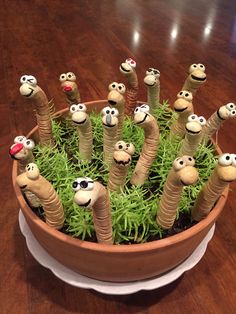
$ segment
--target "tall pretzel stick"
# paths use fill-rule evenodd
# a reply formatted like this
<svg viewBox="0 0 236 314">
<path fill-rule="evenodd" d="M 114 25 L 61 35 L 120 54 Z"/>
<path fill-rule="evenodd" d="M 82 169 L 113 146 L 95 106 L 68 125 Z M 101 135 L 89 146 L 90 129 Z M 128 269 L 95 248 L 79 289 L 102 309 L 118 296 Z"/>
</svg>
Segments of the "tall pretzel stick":
<svg viewBox="0 0 236 314">
<path fill-rule="evenodd" d="M 146 75 L 144 79 L 144 82 L 147 87 L 147 92 L 148 92 L 147 96 L 148 100 L 147 99 L 149 106 L 150 104 L 151 113 L 153 109 L 157 109 L 159 107 L 160 103 L 160 79 L 159 81 L 160 75 L 160 71 L 156 69 L 152 68 L 150 68 L 146 71 Z"/>
<path fill-rule="evenodd" d="M 125 184 L 126 179 L 128 171 L 128 168 L 131 162 L 132 156 L 134 152 L 134 147 L 132 143 L 125 143 L 124 141 L 120 141 L 116 143 L 115 148 L 113 155 L 113 162 L 111 166 L 109 174 L 108 187 L 109 190 L 114 191 L 121 192 Z"/>
<path fill-rule="evenodd" d="M 182 88 L 182 90 L 186 90 L 192 92 L 190 93 L 195 94 L 197 90 L 202 84 L 206 82 L 205 66 L 202 64 L 192 64 L 189 68 L 189 74 Z"/>
<path fill-rule="evenodd" d="M 50 182 L 40 175 L 39 170 L 36 164 L 31 163 L 26 166 L 26 172 L 25 172 L 16 177 L 16 182 L 22 191 L 30 191 L 38 197 L 41 203 L 45 213 L 46 219 L 46 223 L 50 226 L 55 229 L 62 229 L 64 222 L 64 212 L 63 207 L 59 198 L 56 192 Z"/>
<path fill-rule="evenodd" d="M 174 121 L 171 127 L 170 132 L 170 136 L 175 136 L 184 137 L 186 131 L 185 128 L 188 118 L 191 114 L 193 114 L 194 110 L 192 102 L 192 93 L 188 91 L 182 90 L 177 95 L 177 99 L 174 103 L 174 110 L 178 115 L 177 120 Z"/>
<path fill-rule="evenodd" d="M 92 156 L 93 144 L 93 140 L 92 127 L 91 122 L 89 116 L 86 112 L 87 108 L 84 104 L 76 104 L 78 105 L 73 105 L 70 107 L 70 111 L 72 114 L 72 120 L 78 129 L 79 139 L 79 151 L 82 159 L 85 160 L 91 161 Z"/>
<path fill-rule="evenodd" d="M 209 179 L 205 184 L 198 196 L 192 209 L 192 217 L 195 221 L 199 221 L 205 218 L 211 210 L 218 199 L 221 195 L 225 188 L 234 180 L 236 180 L 236 154 L 224 154 L 219 157 L 218 163 Z"/>
<path fill-rule="evenodd" d="M 195 162 L 193 158 L 185 155 L 180 158 L 174 159 L 173 166 L 169 173 L 165 183 L 163 193 L 160 200 L 160 208 L 156 218 L 156 222 L 164 229 L 170 229 L 173 225 L 175 220 L 179 202 L 180 200 L 183 187 L 187 185 L 191 185 L 196 183 L 198 179 L 198 172 L 194 166 Z"/>
<path fill-rule="evenodd" d="M 138 80 L 137 75 L 135 70 L 136 66 L 136 62 L 130 58 L 127 58 L 125 62 L 120 65 L 120 72 L 124 75 L 127 80 L 127 99 L 125 109 L 125 113 L 130 116 L 132 115 L 135 108 L 137 104 L 138 92 Z"/>
<path fill-rule="evenodd" d="M 74 198 L 74 202 L 80 206 L 91 208 L 93 213 L 93 220 L 97 239 L 99 243 L 106 244 L 113 244 L 112 235 L 112 230 L 111 209 L 108 191 L 100 182 L 95 182 L 91 179 L 86 177 L 84 178 L 79 178 L 74 181 L 72 185 L 75 192 L 76 192 Z"/>
<path fill-rule="evenodd" d="M 80 95 L 77 84 L 76 83 L 76 77 L 74 73 L 72 72 L 66 72 L 68 73 L 63 73 L 61 74 L 59 79 L 61 83 L 61 87 L 66 97 L 68 105 L 70 106 L 74 104 L 80 103 Z"/>
<path fill-rule="evenodd" d="M 34 103 L 36 110 L 36 117 L 38 128 L 40 143 L 44 145 L 52 145 L 54 142 L 52 132 L 52 126 L 50 116 L 50 109 L 49 102 L 46 95 L 42 89 L 37 85 L 37 81 L 35 77 L 31 75 L 23 75 L 20 80 L 21 84 L 20 91 L 21 95 L 29 99 Z"/>
<path fill-rule="evenodd" d="M 143 185 L 148 177 L 149 170 L 153 162 L 156 157 L 159 141 L 159 128 L 156 120 L 153 116 L 149 114 L 149 105 L 143 105 L 135 109 L 134 116 L 134 122 L 142 128 L 144 129 L 145 138 L 141 153 L 133 173 L 130 182 L 134 185 Z"/>
</svg>

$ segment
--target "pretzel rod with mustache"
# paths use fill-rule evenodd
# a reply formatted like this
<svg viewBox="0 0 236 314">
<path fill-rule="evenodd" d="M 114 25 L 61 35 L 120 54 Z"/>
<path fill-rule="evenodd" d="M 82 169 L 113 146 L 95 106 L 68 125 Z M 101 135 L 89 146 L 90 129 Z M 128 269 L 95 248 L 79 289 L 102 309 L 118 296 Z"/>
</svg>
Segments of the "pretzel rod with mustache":
<svg viewBox="0 0 236 314">
<path fill-rule="evenodd" d="M 46 222 L 48 225 L 55 229 L 62 229 L 64 222 L 64 212 L 63 207 L 59 198 L 56 192 L 50 182 L 40 175 L 37 165 L 33 163 L 31 163 L 26 166 L 26 172 L 21 174 L 16 178 L 16 182 L 22 191 L 29 191 L 36 195 L 39 199 L 45 212 Z"/>
<path fill-rule="evenodd" d="M 153 68 L 149 68 L 146 72 L 146 75 L 144 79 L 144 82 L 147 87 L 147 99 L 148 103 L 150 106 L 150 111 L 152 112 L 153 110 L 158 108 L 160 104 L 160 74 L 159 70 Z"/>
</svg>

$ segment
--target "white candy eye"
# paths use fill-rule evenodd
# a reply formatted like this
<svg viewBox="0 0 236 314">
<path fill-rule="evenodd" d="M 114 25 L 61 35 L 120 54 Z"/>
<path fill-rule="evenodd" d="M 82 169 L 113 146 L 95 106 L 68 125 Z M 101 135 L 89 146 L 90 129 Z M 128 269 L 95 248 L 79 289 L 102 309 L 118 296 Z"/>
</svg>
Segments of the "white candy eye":
<svg viewBox="0 0 236 314">
<path fill-rule="evenodd" d="M 206 125 L 206 120 L 203 116 L 199 116 L 198 119 L 199 123 L 203 126 Z"/>
<path fill-rule="evenodd" d="M 83 178 L 78 178 L 72 183 L 72 187 L 75 192 L 79 191 L 80 190 L 88 191 L 93 190 L 94 186 L 94 182 L 91 178 L 85 177 Z"/>
<path fill-rule="evenodd" d="M 14 143 L 23 143 L 26 139 L 26 137 L 24 136 L 17 136 L 16 138 L 15 136 Z"/>
<path fill-rule="evenodd" d="M 230 117 L 234 117 L 236 114 L 236 110 L 232 110 L 231 112 L 230 110 Z"/>
<path fill-rule="evenodd" d="M 111 113 L 111 108 L 107 106 L 108 107 L 103 108 L 101 113 L 103 114 L 101 115 L 107 115 Z"/>
<path fill-rule="evenodd" d="M 67 73 L 66 74 L 66 79 L 69 81 L 75 81 L 76 79 L 76 77 L 74 73 L 73 72 L 69 72 Z"/>
<path fill-rule="evenodd" d="M 134 114 L 136 114 L 140 112 L 141 112 L 141 108 L 140 107 L 136 107 L 134 111 Z"/>
<path fill-rule="evenodd" d="M 136 68 L 136 62 L 131 58 L 129 58 L 124 61 L 132 67 L 132 68 Z"/>
<path fill-rule="evenodd" d="M 117 90 L 118 86 L 118 83 L 116 82 L 112 82 L 109 86 L 109 90 L 111 91 L 112 90 Z"/>
<path fill-rule="evenodd" d="M 34 180 L 38 178 L 40 173 L 38 168 L 36 164 L 32 163 L 30 163 L 26 166 L 25 170 L 26 168 L 26 174 L 29 179 Z"/>
<path fill-rule="evenodd" d="M 153 75 L 156 77 L 160 77 L 160 71 L 158 69 L 154 69 L 153 67 Z"/>
<path fill-rule="evenodd" d="M 188 122 L 197 121 L 198 121 L 198 116 L 195 114 L 193 114 L 188 117 Z"/>
<path fill-rule="evenodd" d="M 226 103 L 226 108 L 231 111 L 236 109 L 236 107 L 234 103 L 228 103 L 227 105 Z"/>
<path fill-rule="evenodd" d="M 126 143 L 126 149 L 125 149 L 127 152 L 128 153 L 132 156 L 134 154 L 135 150 L 135 148 L 133 144 L 131 143 Z"/>
<path fill-rule="evenodd" d="M 203 64 L 199 64 L 197 65 L 200 70 L 204 72 L 205 72 L 205 66 Z"/>
<path fill-rule="evenodd" d="M 146 75 L 153 75 L 153 68 L 148 68 L 147 72 L 146 70 Z"/>
<path fill-rule="evenodd" d="M 117 117 L 119 115 L 119 111 L 115 108 L 111 108 L 111 112 L 110 110 L 111 115 Z"/>
<path fill-rule="evenodd" d="M 184 94 L 184 98 L 188 101 L 192 101 L 193 99 L 192 93 L 187 91 L 185 91 Z"/>
<path fill-rule="evenodd" d="M 67 77 L 65 73 L 62 73 L 59 78 L 60 82 L 62 82 L 66 81 Z"/>
<path fill-rule="evenodd" d="M 87 110 L 87 108 L 85 104 L 80 103 L 78 104 L 77 105 L 77 111 L 86 112 Z"/>
<path fill-rule="evenodd" d="M 220 156 L 218 162 L 221 166 L 228 166 L 232 164 L 232 162 L 231 155 L 229 154 L 224 154 Z"/>
<path fill-rule="evenodd" d="M 73 115 L 73 113 L 78 111 L 78 105 L 74 104 L 75 105 L 71 105 L 70 108 L 70 113 L 72 113 Z"/>
<path fill-rule="evenodd" d="M 182 159 L 184 158 L 176 158 L 173 163 L 173 168 L 177 171 L 178 171 L 185 167 L 186 166 L 186 162 Z"/>
<path fill-rule="evenodd" d="M 28 75 L 23 75 L 22 77 L 21 75 L 20 82 L 22 84 L 27 83 L 27 81 Z"/>
<path fill-rule="evenodd" d="M 198 68 L 197 64 L 192 64 L 189 68 L 189 73 L 191 73 Z"/>
<path fill-rule="evenodd" d="M 124 94 L 126 90 L 126 88 L 124 84 L 123 83 L 119 83 L 117 86 L 118 93 L 119 92 L 122 94 Z"/>
<path fill-rule="evenodd" d="M 30 84 L 30 85 L 35 87 L 37 85 L 37 81 L 35 77 L 31 75 L 28 75 L 27 78 L 27 83 Z"/>
<path fill-rule="evenodd" d="M 150 109 L 149 105 L 145 104 L 144 104 L 140 106 L 140 111 L 143 112 L 147 113 L 151 110 Z"/>
<path fill-rule="evenodd" d="M 236 154 L 231 154 L 231 157 L 232 165 L 236 167 Z"/>
<path fill-rule="evenodd" d="M 119 150 L 122 151 L 126 150 L 126 143 L 123 141 L 118 141 L 115 145 L 115 150 Z"/>
<path fill-rule="evenodd" d="M 33 150 L 35 146 L 35 144 L 33 140 L 29 139 L 25 139 L 25 141 L 23 143 L 24 147 L 30 150 Z"/>
<path fill-rule="evenodd" d="M 193 157 L 192 156 L 188 156 L 186 155 L 182 157 L 184 160 L 187 166 L 194 166 L 195 165 L 195 161 Z"/>
<path fill-rule="evenodd" d="M 184 95 L 185 91 L 181 91 L 177 94 L 177 98 L 184 98 Z"/>
</svg>

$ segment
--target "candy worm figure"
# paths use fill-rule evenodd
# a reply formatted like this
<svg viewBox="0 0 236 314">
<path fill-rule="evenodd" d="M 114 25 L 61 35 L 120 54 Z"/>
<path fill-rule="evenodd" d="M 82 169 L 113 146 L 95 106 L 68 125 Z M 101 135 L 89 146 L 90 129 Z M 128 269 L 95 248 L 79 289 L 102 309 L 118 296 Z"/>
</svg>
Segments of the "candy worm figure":
<svg viewBox="0 0 236 314">
<path fill-rule="evenodd" d="M 105 107 L 102 111 L 102 115 L 103 133 L 103 148 L 104 162 L 108 165 L 110 165 L 112 161 L 113 157 L 113 155 L 114 147 L 117 141 L 118 117 L 119 113 L 116 108 Z"/>
<path fill-rule="evenodd" d="M 148 99 L 147 101 L 150 107 L 151 113 L 153 109 L 157 109 L 159 107 L 160 101 L 160 79 L 159 81 L 160 75 L 160 71 L 156 69 L 152 68 L 150 68 L 146 71 L 146 75 L 144 79 L 144 82 L 147 87 L 147 93 L 148 91 L 147 97 L 148 95 Z"/>
<path fill-rule="evenodd" d="M 24 136 L 16 136 L 14 140 L 14 144 L 10 147 L 9 151 L 10 157 L 18 162 L 18 169 L 20 174 L 24 172 L 25 172 L 25 168 L 27 164 L 34 162 L 34 157 L 32 153 L 32 151 L 35 146 L 35 145 L 33 141 L 34 140 L 28 139 Z M 31 207 L 35 207 L 36 208 L 40 206 L 40 202 L 38 198 L 31 192 L 29 191 L 25 191 L 25 195 L 28 202 Z"/>
<path fill-rule="evenodd" d="M 86 112 L 87 108 L 84 104 L 75 104 L 70 107 L 70 112 L 72 115 L 72 119 L 73 123 L 77 126 L 79 135 L 79 150 L 82 160 L 92 161 L 91 160 L 92 156 L 93 144 L 93 140 L 92 127 L 91 122 L 89 116 Z"/>
<path fill-rule="evenodd" d="M 42 89 L 37 85 L 37 81 L 35 77 L 31 75 L 23 75 L 20 80 L 21 84 L 20 91 L 21 95 L 29 99 L 34 103 L 36 110 L 36 118 L 38 126 L 39 138 L 41 144 L 46 145 L 52 145 L 54 142 L 52 132 L 52 126 L 50 116 L 50 109 L 49 102 L 46 95 Z"/>
<path fill-rule="evenodd" d="M 134 112 L 134 122 L 139 126 L 144 129 L 145 138 L 141 153 L 133 173 L 130 182 L 134 185 L 143 185 L 148 177 L 149 170 L 156 156 L 157 151 L 159 142 L 159 128 L 156 120 L 149 112 L 149 105 L 143 105 L 136 108 Z"/>
<path fill-rule="evenodd" d="M 186 90 L 191 92 L 194 95 L 199 87 L 204 83 L 206 82 L 205 66 L 202 64 L 192 64 L 189 68 L 189 74 L 182 88 L 182 90 Z"/>
<path fill-rule="evenodd" d="M 138 80 L 137 75 L 135 70 L 136 66 L 136 62 L 130 58 L 127 58 L 125 62 L 120 65 L 120 71 L 126 78 L 128 83 L 127 86 L 127 99 L 125 109 L 125 113 L 130 116 L 133 114 L 134 110 L 137 105 L 138 91 Z"/>
<path fill-rule="evenodd" d="M 156 222 L 164 229 L 170 229 L 173 225 L 176 218 L 176 214 L 181 196 L 183 187 L 186 186 L 191 185 L 196 183 L 198 179 L 198 172 L 194 166 L 195 162 L 192 156 L 183 156 L 174 160 L 172 168 L 169 173 L 165 183 L 163 193 L 160 200 L 160 208 L 156 218 Z"/>
<path fill-rule="evenodd" d="M 67 101 L 68 105 L 71 106 L 72 104 L 76 104 L 80 103 L 80 95 L 77 84 L 76 83 L 76 77 L 74 73 L 72 72 L 66 72 L 68 73 L 63 73 L 61 74 L 59 79 L 61 83 L 61 86 L 62 90 L 65 94 Z"/>
<path fill-rule="evenodd" d="M 112 230 L 111 209 L 109 195 L 107 189 L 100 183 L 95 181 L 95 182 L 91 179 L 87 177 L 83 178 L 78 178 L 73 182 L 72 186 L 74 191 L 76 192 L 74 198 L 74 202 L 78 205 L 84 207 L 91 208 L 93 213 L 93 220 L 97 239 L 99 243 L 104 244 L 109 244 L 109 245 L 113 244 L 112 235 Z"/>
<path fill-rule="evenodd" d="M 107 98 L 108 100 L 109 105 L 113 106 L 118 110 L 119 114 L 117 118 L 118 118 L 118 123 L 117 136 L 116 140 L 118 140 L 122 138 L 122 129 L 124 118 L 124 111 L 125 101 L 124 94 L 126 90 L 125 84 L 121 83 L 114 82 L 109 85 L 109 93 Z"/>
<path fill-rule="evenodd" d="M 36 164 L 31 163 L 26 166 L 26 172 L 25 172 L 16 177 L 16 182 L 22 191 L 30 191 L 38 197 L 41 203 L 44 210 L 46 219 L 46 223 L 50 226 L 55 229 L 62 229 L 64 222 L 64 212 L 63 207 L 59 198 L 51 183 L 41 176 L 38 168 Z"/>
<path fill-rule="evenodd" d="M 125 184 L 126 179 L 129 165 L 131 164 L 132 156 L 134 153 L 135 149 L 133 144 L 131 143 L 125 143 L 124 141 L 120 141 L 116 143 L 115 148 L 113 155 L 113 162 L 109 173 L 108 188 L 109 190 L 114 191 L 121 192 Z"/>
<path fill-rule="evenodd" d="M 218 163 L 212 173 L 209 179 L 203 187 L 196 200 L 192 210 L 192 216 L 193 220 L 198 221 L 202 220 L 206 217 L 213 207 L 215 203 L 221 195 L 225 188 L 229 186 L 230 182 L 236 180 L 236 154 L 223 154 L 218 158 Z"/>
<path fill-rule="evenodd" d="M 188 91 L 182 90 L 177 95 L 177 99 L 174 103 L 174 110 L 178 115 L 177 119 L 174 122 L 171 127 L 170 132 L 170 136 L 175 136 L 184 137 L 186 131 L 185 128 L 188 118 L 191 114 L 193 114 L 194 110 L 192 102 L 193 96 L 192 98 L 192 93 Z"/>
<path fill-rule="evenodd" d="M 199 118 L 197 115 L 193 114 L 189 116 L 188 121 L 186 124 L 186 132 L 185 137 L 182 143 L 182 145 L 178 154 L 178 156 L 187 155 L 194 156 L 201 141 L 203 136 L 203 128 L 206 124 L 206 122 L 205 118 L 201 116 Z"/>
<path fill-rule="evenodd" d="M 227 103 L 229 104 L 220 107 L 217 111 L 213 113 L 209 119 L 207 121 L 206 125 L 204 129 L 204 140 L 206 141 L 210 139 L 213 135 L 221 126 L 224 122 L 226 120 L 235 117 L 236 113 L 236 107 L 234 103 Z"/>
</svg>

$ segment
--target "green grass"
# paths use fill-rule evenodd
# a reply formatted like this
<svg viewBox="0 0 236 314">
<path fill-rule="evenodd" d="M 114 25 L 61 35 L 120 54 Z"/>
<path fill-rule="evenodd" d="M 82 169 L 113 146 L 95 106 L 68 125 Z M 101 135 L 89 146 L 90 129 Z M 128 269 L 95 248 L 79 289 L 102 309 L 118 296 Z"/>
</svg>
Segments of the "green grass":
<svg viewBox="0 0 236 314">
<path fill-rule="evenodd" d="M 150 170 L 149 180 L 141 187 L 130 186 L 129 180 L 133 171 L 143 145 L 144 136 L 141 128 L 133 124 L 132 120 L 128 118 L 125 121 L 123 131 L 123 140 L 134 143 L 136 150 L 128 174 L 126 185 L 123 192 L 120 195 L 115 192 L 110 193 L 112 212 L 113 234 L 115 244 L 127 243 L 140 243 L 163 237 L 164 233 L 162 229 L 156 224 L 155 218 L 159 205 L 159 201 L 167 175 L 175 158 L 180 146 L 180 138 L 169 138 L 169 128 L 174 118 L 173 112 L 169 110 L 168 104 L 164 102 L 160 109 L 158 109 L 152 114 L 157 118 L 161 135 L 157 156 Z M 102 145 L 103 131 L 100 116 L 93 113 L 90 116 L 93 125 L 94 147 L 95 147 L 91 163 L 81 161 L 78 149 L 79 138 L 76 129 L 68 119 L 60 121 L 53 121 L 53 132 L 56 144 L 53 149 L 46 147 L 36 146 L 35 151 L 36 162 L 39 167 L 41 174 L 51 182 L 61 198 L 65 211 L 66 220 L 64 230 L 73 237 L 77 237 L 84 240 L 94 241 L 95 235 L 91 211 L 85 208 L 80 207 L 73 203 L 74 192 L 71 187 L 74 178 L 86 176 L 99 181 L 106 185 L 108 180 L 108 170 L 102 161 Z M 198 169 L 200 177 L 198 184 L 194 186 L 185 187 L 183 193 L 179 207 L 179 211 L 177 215 L 181 212 L 188 213 L 202 185 L 208 178 L 215 164 L 214 147 L 200 145 L 196 155 L 196 166 Z"/>
</svg>

